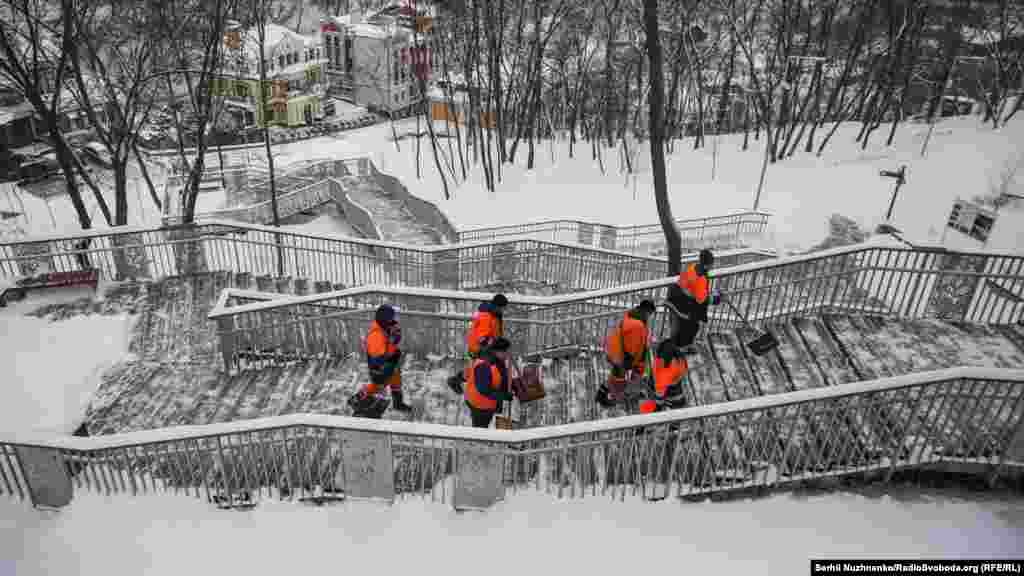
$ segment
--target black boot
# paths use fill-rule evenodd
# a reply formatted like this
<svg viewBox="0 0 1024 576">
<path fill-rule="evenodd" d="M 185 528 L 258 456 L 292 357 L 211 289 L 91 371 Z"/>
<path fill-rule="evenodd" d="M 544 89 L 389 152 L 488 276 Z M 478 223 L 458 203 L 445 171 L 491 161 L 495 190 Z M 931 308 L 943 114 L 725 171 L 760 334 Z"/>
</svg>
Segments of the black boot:
<svg viewBox="0 0 1024 576">
<path fill-rule="evenodd" d="M 464 377 L 462 373 L 458 373 L 451 376 L 447 379 L 447 385 L 455 394 L 459 395 L 463 395 L 463 381 Z"/>
<path fill-rule="evenodd" d="M 359 412 L 359 409 L 365 405 L 365 401 L 366 397 L 361 390 L 350 397 L 347 402 L 348 406 L 355 412 Z"/>
<path fill-rule="evenodd" d="M 613 404 L 610 400 L 608 396 L 608 390 L 606 386 L 602 385 L 598 390 L 595 396 L 595 401 L 600 405 L 605 408 L 609 408 L 613 406 Z"/>
<path fill-rule="evenodd" d="M 403 412 L 412 412 L 412 407 L 404 403 L 403 399 L 403 395 L 402 391 L 398 390 L 392 390 L 392 407 L 396 410 Z"/>
</svg>

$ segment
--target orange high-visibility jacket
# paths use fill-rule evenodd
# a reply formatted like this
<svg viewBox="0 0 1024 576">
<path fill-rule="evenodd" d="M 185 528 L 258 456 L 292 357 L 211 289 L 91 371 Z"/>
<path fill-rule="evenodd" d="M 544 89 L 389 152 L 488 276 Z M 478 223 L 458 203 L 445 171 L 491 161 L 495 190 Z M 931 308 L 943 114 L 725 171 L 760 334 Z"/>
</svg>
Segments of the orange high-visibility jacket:
<svg viewBox="0 0 1024 576">
<path fill-rule="evenodd" d="M 605 350 L 608 357 L 614 364 L 621 366 L 624 360 L 624 353 L 629 353 L 633 358 L 634 367 L 624 367 L 642 369 L 644 362 L 648 339 L 648 330 L 646 324 L 636 316 L 635 311 L 630 310 L 624 317 L 621 323 L 608 335 L 605 345 Z"/>
<path fill-rule="evenodd" d="M 471 326 L 466 339 L 467 349 L 471 355 L 479 355 L 483 343 L 492 342 L 496 339 L 504 336 L 503 329 L 503 320 L 499 317 L 495 306 L 488 302 L 480 304 L 477 312 L 473 316 Z"/>
<path fill-rule="evenodd" d="M 707 277 L 699 275 L 696 268 L 698 264 L 694 263 L 689 265 L 685 271 L 680 274 L 677 281 L 677 285 L 687 294 L 699 304 L 703 304 L 708 301 L 709 293 L 709 285 Z"/>
<path fill-rule="evenodd" d="M 392 342 L 387 333 L 375 320 L 371 324 L 365 343 L 368 364 L 370 368 L 386 368 L 388 364 L 392 364 L 391 359 L 398 350 L 398 347 Z"/>
<path fill-rule="evenodd" d="M 672 360 L 666 365 L 663 358 L 659 357 L 655 360 L 654 370 L 655 384 L 655 392 L 658 398 L 664 400 L 666 396 L 668 388 L 682 379 L 688 373 L 688 361 L 684 358 L 676 358 Z"/>
<path fill-rule="evenodd" d="M 509 381 L 506 367 L 501 361 L 492 362 L 487 359 L 479 358 L 474 361 L 464 388 L 464 398 L 474 409 L 486 411 L 501 411 L 503 400 L 512 401 L 512 394 L 507 390 Z"/>
<path fill-rule="evenodd" d="M 660 356 L 655 361 L 654 371 L 655 383 L 655 394 L 658 399 L 649 398 L 640 403 L 640 413 L 645 414 L 652 413 L 657 410 L 657 400 L 664 401 L 666 397 L 668 389 L 686 375 L 688 371 L 688 361 L 684 358 L 677 358 L 670 361 L 667 365 Z"/>
</svg>

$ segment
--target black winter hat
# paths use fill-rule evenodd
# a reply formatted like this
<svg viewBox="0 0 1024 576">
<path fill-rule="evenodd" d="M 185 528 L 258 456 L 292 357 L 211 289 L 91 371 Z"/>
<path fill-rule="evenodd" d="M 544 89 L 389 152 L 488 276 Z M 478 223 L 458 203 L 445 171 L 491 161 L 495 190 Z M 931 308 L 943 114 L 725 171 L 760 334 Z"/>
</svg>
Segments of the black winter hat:
<svg viewBox="0 0 1024 576">
<path fill-rule="evenodd" d="M 496 294 L 492 299 L 492 304 L 498 307 L 506 307 L 509 303 L 507 297 L 502 294 Z"/>
<path fill-rule="evenodd" d="M 382 326 L 389 324 L 395 321 L 396 313 L 395 309 L 391 305 L 386 304 L 379 306 L 375 313 L 375 321 Z"/>
<path fill-rule="evenodd" d="M 714 260 L 714 256 L 711 250 L 707 249 L 702 249 L 699 254 L 699 263 L 705 267 L 709 267 L 713 265 Z"/>
<path fill-rule="evenodd" d="M 646 310 L 652 313 L 656 311 L 656 307 L 653 301 L 649 300 L 650 299 L 645 299 L 640 302 L 637 308 L 641 310 Z"/>
<path fill-rule="evenodd" d="M 510 348 L 511 344 L 509 340 L 503 337 L 498 337 L 489 348 L 490 350 L 499 352 L 506 351 Z"/>
</svg>

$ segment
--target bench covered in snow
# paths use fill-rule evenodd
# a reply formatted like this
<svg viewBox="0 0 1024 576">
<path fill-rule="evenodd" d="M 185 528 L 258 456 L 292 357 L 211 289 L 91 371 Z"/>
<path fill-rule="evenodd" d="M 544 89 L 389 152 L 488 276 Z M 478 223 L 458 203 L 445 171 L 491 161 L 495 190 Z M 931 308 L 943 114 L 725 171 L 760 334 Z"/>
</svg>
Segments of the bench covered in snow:
<svg viewBox="0 0 1024 576">
<path fill-rule="evenodd" d="M 5 306 L 8 300 L 14 301 L 22 299 L 28 291 L 33 290 L 77 286 L 91 286 L 95 291 L 98 285 L 99 273 L 97 269 L 92 268 L 78 271 L 43 273 L 35 276 L 18 279 L 13 285 L 0 286 L 0 306 Z"/>
</svg>

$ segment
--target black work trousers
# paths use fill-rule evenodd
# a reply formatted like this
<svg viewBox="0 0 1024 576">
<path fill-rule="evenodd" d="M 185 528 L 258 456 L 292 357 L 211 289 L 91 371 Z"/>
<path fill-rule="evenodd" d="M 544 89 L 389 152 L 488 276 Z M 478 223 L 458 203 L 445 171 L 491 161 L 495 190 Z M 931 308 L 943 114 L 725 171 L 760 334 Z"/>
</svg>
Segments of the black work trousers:
<svg viewBox="0 0 1024 576">
<path fill-rule="evenodd" d="M 672 336 L 672 340 L 675 345 L 679 347 L 684 347 L 692 345 L 699 331 L 699 322 L 686 319 L 676 318 L 673 328 Z"/>
<path fill-rule="evenodd" d="M 472 426 L 479 428 L 489 428 L 495 413 L 494 411 L 490 411 L 480 410 L 470 405 L 469 405 L 471 416 Z"/>
</svg>

